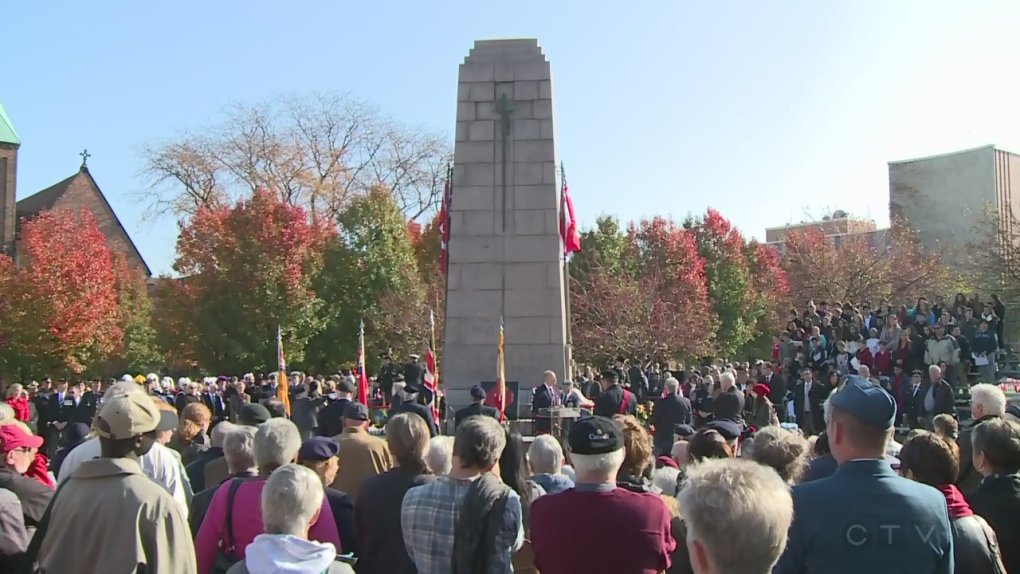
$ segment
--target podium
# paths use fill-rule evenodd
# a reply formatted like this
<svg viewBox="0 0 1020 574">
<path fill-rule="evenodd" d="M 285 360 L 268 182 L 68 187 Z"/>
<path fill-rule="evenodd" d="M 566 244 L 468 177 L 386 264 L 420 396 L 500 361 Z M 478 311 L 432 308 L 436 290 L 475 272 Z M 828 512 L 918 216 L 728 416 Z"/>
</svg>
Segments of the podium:
<svg viewBox="0 0 1020 574">
<path fill-rule="evenodd" d="M 550 420 L 551 434 L 562 443 L 565 439 L 571 425 L 573 421 L 581 417 L 581 410 L 576 408 L 562 407 L 539 408 L 538 418 Z"/>
</svg>

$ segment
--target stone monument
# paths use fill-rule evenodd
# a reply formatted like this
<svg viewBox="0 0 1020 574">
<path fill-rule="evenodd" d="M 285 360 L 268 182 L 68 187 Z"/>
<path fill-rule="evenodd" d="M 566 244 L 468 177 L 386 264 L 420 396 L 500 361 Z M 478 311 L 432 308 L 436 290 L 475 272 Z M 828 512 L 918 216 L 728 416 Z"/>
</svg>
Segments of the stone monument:
<svg viewBox="0 0 1020 574">
<path fill-rule="evenodd" d="M 502 316 L 505 332 L 506 380 L 521 385 L 516 407 L 523 413 L 530 402 L 530 388 L 542 382 L 543 371 L 553 370 L 562 381 L 568 362 L 562 245 L 558 227 L 561 219 L 554 130 L 550 65 L 535 39 L 478 40 L 459 70 L 453 188 L 451 203 L 449 258 L 442 377 L 450 406 L 459 407 L 469 403 L 468 391 L 473 385 L 496 380 L 498 334 Z"/>
</svg>

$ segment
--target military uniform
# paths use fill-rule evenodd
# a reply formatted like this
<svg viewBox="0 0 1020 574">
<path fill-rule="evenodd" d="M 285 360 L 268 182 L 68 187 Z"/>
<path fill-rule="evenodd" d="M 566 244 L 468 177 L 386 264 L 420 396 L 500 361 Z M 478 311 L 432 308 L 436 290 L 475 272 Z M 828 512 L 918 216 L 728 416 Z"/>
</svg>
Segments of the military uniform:
<svg viewBox="0 0 1020 574">
<path fill-rule="evenodd" d="M 386 404 L 390 404 L 392 400 L 392 387 L 397 378 L 400 373 L 396 366 L 393 364 L 389 354 L 384 354 L 379 357 L 385 361 L 376 378 L 383 395 Z"/>
</svg>

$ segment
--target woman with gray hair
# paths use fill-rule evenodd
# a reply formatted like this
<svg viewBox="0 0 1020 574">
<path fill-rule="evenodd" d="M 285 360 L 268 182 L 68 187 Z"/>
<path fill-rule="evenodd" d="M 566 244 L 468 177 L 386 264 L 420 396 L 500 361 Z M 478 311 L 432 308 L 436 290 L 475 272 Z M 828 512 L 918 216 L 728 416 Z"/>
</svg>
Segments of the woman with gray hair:
<svg viewBox="0 0 1020 574">
<path fill-rule="evenodd" d="M 334 560 L 338 554 L 333 544 L 315 542 L 308 539 L 309 527 L 318 519 L 324 496 L 324 488 L 320 478 L 308 468 L 295 464 L 287 464 L 276 469 L 265 482 L 261 495 L 261 513 L 265 533 L 258 535 L 245 551 L 245 559 L 230 568 L 226 574 L 238 574 L 280 572 L 318 574 L 354 574 L 353 569 L 348 565 Z"/>
<path fill-rule="evenodd" d="M 296 426 L 289 420 L 278 418 L 267 421 L 256 430 L 253 442 L 254 457 L 259 469 L 259 476 L 253 479 L 232 479 L 225 482 L 218 488 L 195 538 L 195 546 L 199 572 L 210 572 L 214 565 L 227 560 L 234 562 L 245 556 L 246 549 L 262 531 L 263 518 L 259 501 L 269 478 L 278 469 L 296 460 L 301 444 L 300 434 Z M 313 520 L 308 533 L 310 539 L 332 544 L 338 551 L 343 551 L 335 519 L 329 505 L 320 490 L 319 500 L 320 514 L 317 520 Z"/>
<path fill-rule="evenodd" d="M 754 446 L 750 457 L 753 461 L 773 469 L 788 484 L 796 484 L 805 471 L 809 455 L 807 442 L 801 435 L 778 426 L 768 426 L 754 434 Z"/>
</svg>

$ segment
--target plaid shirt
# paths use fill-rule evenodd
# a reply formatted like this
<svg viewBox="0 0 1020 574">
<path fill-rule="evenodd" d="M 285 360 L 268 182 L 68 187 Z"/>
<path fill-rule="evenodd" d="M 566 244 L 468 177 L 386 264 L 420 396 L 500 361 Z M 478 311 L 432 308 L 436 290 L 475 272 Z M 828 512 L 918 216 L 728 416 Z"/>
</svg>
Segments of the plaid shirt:
<svg viewBox="0 0 1020 574">
<path fill-rule="evenodd" d="M 434 482 L 408 490 L 404 497 L 401 513 L 401 524 L 403 537 L 408 554 L 420 574 L 449 574 L 452 568 L 455 527 L 463 500 L 472 482 L 470 479 L 455 479 L 444 475 Z M 506 508 L 503 525 L 498 535 L 497 548 L 506 548 L 493 561 L 489 572 L 472 574 L 503 574 L 512 573 L 511 554 L 520 548 L 523 543 L 522 509 L 519 495 L 511 493 Z"/>
</svg>

